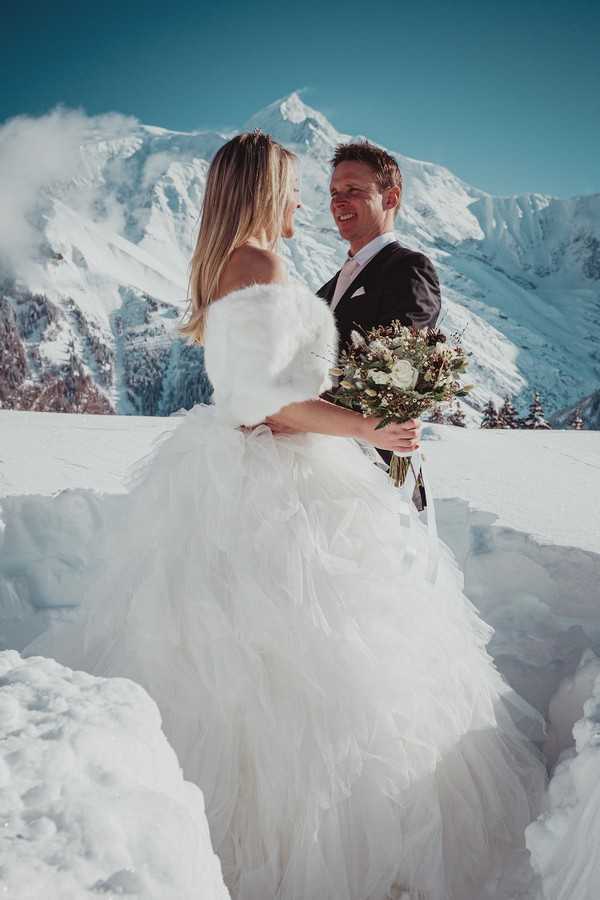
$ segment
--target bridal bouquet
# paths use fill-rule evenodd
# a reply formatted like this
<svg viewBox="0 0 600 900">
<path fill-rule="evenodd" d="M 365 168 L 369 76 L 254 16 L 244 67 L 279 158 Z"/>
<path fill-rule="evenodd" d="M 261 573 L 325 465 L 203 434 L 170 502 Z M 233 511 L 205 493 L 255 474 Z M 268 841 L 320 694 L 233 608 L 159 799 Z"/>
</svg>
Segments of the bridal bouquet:
<svg viewBox="0 0 600 900">
<path fill-rule="evenodd" d="M 388 325 L 376 327 L 362 334 L 357 331 L 351 333 L 351 347 L 342 351 L 338 365 L 329 371 L 335 380 L 335 389 L 329 398 L 334 403 L 359 411 L 365 416 L 381 417 L 378 430 L 392 423 L 401 423 L 419 416 L 439 403 L 465 396 L 473 386 L 459 383 L 458 376 L 467 368 L 467 357 L 456 334 L 449 341 L 441 331 L 404 326 L 397 320 Z M 389 473 L 396 486 L 403 485 L 410 468 L 410 454 L 402 456 L 394 452 L 390 465 Z"/>
</svg>

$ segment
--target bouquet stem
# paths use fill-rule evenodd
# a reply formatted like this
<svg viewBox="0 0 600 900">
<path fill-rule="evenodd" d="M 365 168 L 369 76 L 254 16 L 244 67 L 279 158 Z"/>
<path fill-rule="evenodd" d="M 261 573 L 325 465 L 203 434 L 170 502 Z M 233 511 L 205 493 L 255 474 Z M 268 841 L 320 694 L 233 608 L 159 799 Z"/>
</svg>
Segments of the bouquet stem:
<svg viewBox="0 0 600 900">
<path fill-rule="evenodd" d="M 412 454 L 403 454 L 393 451 L 389 466 L 389 476 L 393 483 L 397 487 L 402 487 L 412 466 Z"/>
</svg>

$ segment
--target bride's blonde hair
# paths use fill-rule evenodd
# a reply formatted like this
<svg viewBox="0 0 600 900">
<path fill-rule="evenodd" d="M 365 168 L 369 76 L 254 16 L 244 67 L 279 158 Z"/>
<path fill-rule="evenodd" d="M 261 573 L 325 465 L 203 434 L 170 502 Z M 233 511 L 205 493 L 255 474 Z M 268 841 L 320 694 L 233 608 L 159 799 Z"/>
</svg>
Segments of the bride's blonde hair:
<svg viewBox="0 0 600 900">
<path fill-rule="evenodd" d="M 202 208 L 200 228 L 191 264 L 189 288 L 190 301 L 189 318 L 179 331 L 202 343 L 207 307 L 216 294 L 222 273 L 232 253 L 254 235 L 263 231 L 273 247 L 281 235 L 285 211 L 293 185 L 295 155 L 286 149 L 267 134 L 257 131 L 240 134 L 222 146 L 213 159 L 209 169 Z"/>
</svg>

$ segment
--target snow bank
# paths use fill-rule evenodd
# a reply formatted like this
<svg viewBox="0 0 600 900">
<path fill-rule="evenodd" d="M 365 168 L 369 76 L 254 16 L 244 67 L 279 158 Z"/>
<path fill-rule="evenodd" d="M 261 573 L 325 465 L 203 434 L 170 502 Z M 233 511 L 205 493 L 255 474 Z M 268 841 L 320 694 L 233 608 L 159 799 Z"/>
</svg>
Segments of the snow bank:
<svg viewBox="0 0 600 900">
<path fill-rule="evenodd" d="M 545 714 L 562 680 L 575 672 L 583 654 L 590 649 L 600 655 L 600 607 L 598 601 L 598 586 L 600 582 L 600 555 L 577 547 L 543 542 L 524 531 L 499 525 L 497 516 L 475 508 L 459 497 L 439 501 L 436 505 L 441 535 L 453 551 L 464 574 L 466 593 L 495 632 L 488 647 L 498 667 L 515 690 Z"/>
<path fill-rule="evenodd" d="M 597 900 L 600 890 L 600 857 L 598 850 L 600 843 L 600 675 L 596 676 L 591 697 L 584 705 L 584 715 L 576 724 L 573 730 L 576 743 L 575 752 L 560 762 L 553 776 L 548 789 L 545 813 L 527 828 L 526 839 L 534 867 L 543 880 L 543 900 Z M 571 690 L 578 690 L 572 681 Z"/>
<path fill-rule="evenodd" d="M 436 499 L 460 498 L 478 511 L 492 513 L 497 528 L 507 527 L 527 534 L 539 543 L 564 546 L 600 554 L 600 505 L 592 500 L 600 495 L 600 435 L 596 432 L 505 430 L 477 430 L 428 425 L 424 431 L 423 448 L 429 464 L 428 471 Z"/>
<path fill-rule="evenodd" d="M 582 656 L 577 671 L 571 676 L 564 678 L 550 702 L 548 710 L 548 724 L 545 748 L 545 756 L 550 767 L 554 766 L 563 754 L 572 752 L 574 727 L 584 714 L 586 701 L 592 696 L 596 682 L 600 677 L 600 659 L 592 650 L 586 650 Z"/>
<path fill-rule="evenodd" d="M 125 679 L 102 679 L 64 668 L 54 661 L 38 657 L 23 660 L 15 651 L 0 652 L 0 804 L 3 826 L 0 838 L 1 894 L 14 900 L 78 900 L 96 895 L 129 895 L 150 900 L 226 900 L 229 896 L 222 879 L 220 865 L 212 849 L 200 789 L 184 781 L 175 755 L 161 731 L 158 709 L 141 687 Z"/>
</svg>

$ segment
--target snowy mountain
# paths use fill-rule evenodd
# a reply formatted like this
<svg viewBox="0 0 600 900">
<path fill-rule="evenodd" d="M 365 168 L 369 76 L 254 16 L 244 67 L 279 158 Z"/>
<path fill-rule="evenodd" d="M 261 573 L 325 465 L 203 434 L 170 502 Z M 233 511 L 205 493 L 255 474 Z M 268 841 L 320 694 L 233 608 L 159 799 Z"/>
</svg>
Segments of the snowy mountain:
<svg viewBox="0 0 600 900">
<path fill-rule="evenodd" d="M 206 131 L 178 133 L 113 116 L 92 119 L 58 111 L 27 126 L 9 123 L 0 130 L 0 157 L 12 195 L 13 223 L 4 242 L 0 296 L 0 407 L 164 415 L 211 394 L 203 372 L 201 351 L 177 340 L 176 325 L 185 305 L 188 260 L 192 253 L 209 160 L 229 134 Z M 487 400 L 512 395 L 520 412 L 524 411 L 534 388 L 539 389 L 547 412 L 569 405 L 596 389 L 600 381 L 600 195 L 563 200 L 534 194 L 497 199 L 467 184 L 444 167 L 395 154 L 405 177 L 405 200 L 397 228 L 401 241 L 430 255 L 439 270 L 446 304 L 445 329 L 465 329 L 464 342 L 472 354 L 471 422 Z M 328 210 L 329 158 L 336 143 L 348 138 L 295 93 L 257 113 L 242 128 L 264 128 L 293 149 L 300 158 L 303 209 L 298 213 L 297 236 L 282 247 L 292 274 L 316 289 L 337 269 L 345 254 Z M 58 161 L 37 177 L 34 192 L 23 169 L 34 141 L 58 140 L 62 141 Z"/>
</svg>

